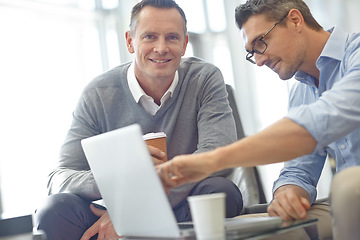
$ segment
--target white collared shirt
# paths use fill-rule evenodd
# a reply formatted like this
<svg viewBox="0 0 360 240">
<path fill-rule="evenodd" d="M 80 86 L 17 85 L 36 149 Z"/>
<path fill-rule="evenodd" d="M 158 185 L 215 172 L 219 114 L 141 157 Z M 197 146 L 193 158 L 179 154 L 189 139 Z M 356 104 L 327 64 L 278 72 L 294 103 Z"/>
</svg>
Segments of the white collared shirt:
<svg viewBox="0 0 360 240">
<path fill-rule="evenodd" d="M 175 75 L 173 80 L 172 83 L 168 89 L 164 94 L 160 100 L 160 106 L 155 103 L 153 98 L 152 97 L 147 95 L 141 87 L 137 80 L 135 76 L 134 67 L 134 61 L 133 61 L 130 66 L 127 73 L 127 78 L 130 90 L 136 102 L 140 104 L 146 111 L 152 115 L 155 115 L 156 113 L 163 105 L 172 95 L 177 85 L 178 81 L 178 71 L 175 72 Z"/>
</svg>

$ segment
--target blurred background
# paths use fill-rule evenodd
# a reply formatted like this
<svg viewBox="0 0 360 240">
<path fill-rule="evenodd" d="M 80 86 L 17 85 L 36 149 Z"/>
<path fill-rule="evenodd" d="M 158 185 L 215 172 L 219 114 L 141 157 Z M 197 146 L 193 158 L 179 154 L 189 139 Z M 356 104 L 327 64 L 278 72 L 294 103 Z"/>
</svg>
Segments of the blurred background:
<svg viewBox="0 0 360 240">
<path fill-rule="evenodd" d="M 0 124 L 2 128 L 0 135 L 1 152 L 0 165 L 0 184 L 2 195 L 3 211 L 12 215 L 32 213 L 47 194 L 47 176 L 57 160 L 57 155 L 71 122 L 73 109 L 84 86 L 95 77 L 103 72 L 120 64 L 133 59 L 126 49 L 124 33 L 128 28 L 131 8 L 138 0 L 0 0 Z M 245 0 L 176 0 L 187 16 L 189 36 L 189 43 L 186 56 L 198 56 L 221 68 L 225 81 L 235 89 L 237 103 L 246 136 L 253 134 L 286 115 L 288 92 L 293 80 L 284 82 L 278 79 L 277 75 L 265 67 L 259 68 L 246 61 L 244 47 L 234 20 L 234 8 Z M 349 32 L 360 31 L 358 9 L 360 9 L 360 2 L 356 0 L 305 0 L 315 17 L 326 30 L 336 24 Z M 273 164 L 260 167 L 261 175 L 267 200 L 271 200 L 271 186 L 283 164 Z M 323 189 L 318 193 L 326 197 L 330 180 L 326 179 Z"/>
</svg>

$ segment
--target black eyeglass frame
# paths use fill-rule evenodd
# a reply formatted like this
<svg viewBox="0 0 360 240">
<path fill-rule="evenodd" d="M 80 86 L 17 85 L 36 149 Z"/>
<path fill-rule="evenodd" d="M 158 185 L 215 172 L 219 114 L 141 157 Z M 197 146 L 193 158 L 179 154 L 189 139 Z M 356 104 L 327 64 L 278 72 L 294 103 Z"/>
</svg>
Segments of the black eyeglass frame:
<svg viewBox="0 0 360 240">
<path fill-rule="evenodd" d="M 264 54 L 267 49 L 268 45 L 266 43 L 264 39 L 269 33 L 272 30 L 288 16 L 288 12 L 286 15 L 277 22 L 263 35 L 254 42 L 252 46 L 252 51 L 248 52 L 246 56 L 246 60 L 254 64 L 256 64 L 256 63 L 252 58 L 254 55 L 256 53 L 261 55 Z M 253 48 L 255 47 L 255 46 L 259 41 L 263 43 L 265 47 L 263 51 L 259 51 Z"/>
</svg>

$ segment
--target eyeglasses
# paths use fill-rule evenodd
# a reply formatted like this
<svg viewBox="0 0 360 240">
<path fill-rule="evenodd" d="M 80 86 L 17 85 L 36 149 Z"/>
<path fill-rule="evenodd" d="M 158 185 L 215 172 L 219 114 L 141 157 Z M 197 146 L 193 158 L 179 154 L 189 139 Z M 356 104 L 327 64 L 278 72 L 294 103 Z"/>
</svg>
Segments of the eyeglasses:
<svg viewBox="0 0 360 240">
<path fill-rule="evenodd" d="M 254 64 L 256 64 L 255 60 L 252 59 L 255 53 L 262 55 L 267 49 L 267 45 L 264 39 L 269 33 L 270 31 L 274 29 L 276 25 L 277 25 L 281 22 L 286 18 L 288 14 L 286 14 L 286 15 L 272 26 L 266 33 L 256 40 L 252 46 L 252 51 L 247 53 L 246 57 L 247 58 L 245 59 Z"/>
</svg>

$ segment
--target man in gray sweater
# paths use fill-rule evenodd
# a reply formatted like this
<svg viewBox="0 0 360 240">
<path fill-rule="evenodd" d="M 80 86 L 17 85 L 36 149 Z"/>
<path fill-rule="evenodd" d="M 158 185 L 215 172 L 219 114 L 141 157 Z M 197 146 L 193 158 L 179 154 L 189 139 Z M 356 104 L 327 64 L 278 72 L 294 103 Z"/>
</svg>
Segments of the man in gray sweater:
<svg viewBox="0 0 360 240">
<path fill-rule="evenodd" d="M 45 231 L 50 239 L 89 239 L 96 234 L 98 239 L 117 238 L 107 211 L 96 207 L 90 202 L 102 199 L 79 141 L 86 138 L 136 123 L 140 124 L 144 134 L 151 132 L 165 132 L 167 136 L 167 147 L 168 160 L 179 154 L 189 154 L 207 151 L 234 142 L 236 138 L 235 123 L 228 103 L 226 90 L 222 75 L 218 68 L 197 58 L 182 59 L 188 42 L 185 13 L 174 1 L 164 0 L 144 0 L 133 7 L 131 18 L 130 31 L 126 32 L 126 41 L 129 52 L 135 55 L 134 61 L 117 67 L 95 78 L 84 90 L 74 111 L 72 124 L 61 150 L 58 166 L 50 173 L 48 187 L 50 195 L 47 201 L 36 213 L 37 227 Z M 178 222 L 191 220 L 190 210 L 186 200 L 187 196 L 220 192 L 226 192 L 227 218 L 239 215 L 242 209 L 242 197 L 238 188 L 225 177 L 230 174 L 231 170 L 223 170 L 200 182 L 188 184 L 171 190 L 169 199 Z M 155 165 L 161 163 L 160 159 L 164 153 L 159 149 L 148 147 Z M 146 204 L 146 195 L 143 202 Z"/>
</svg>

